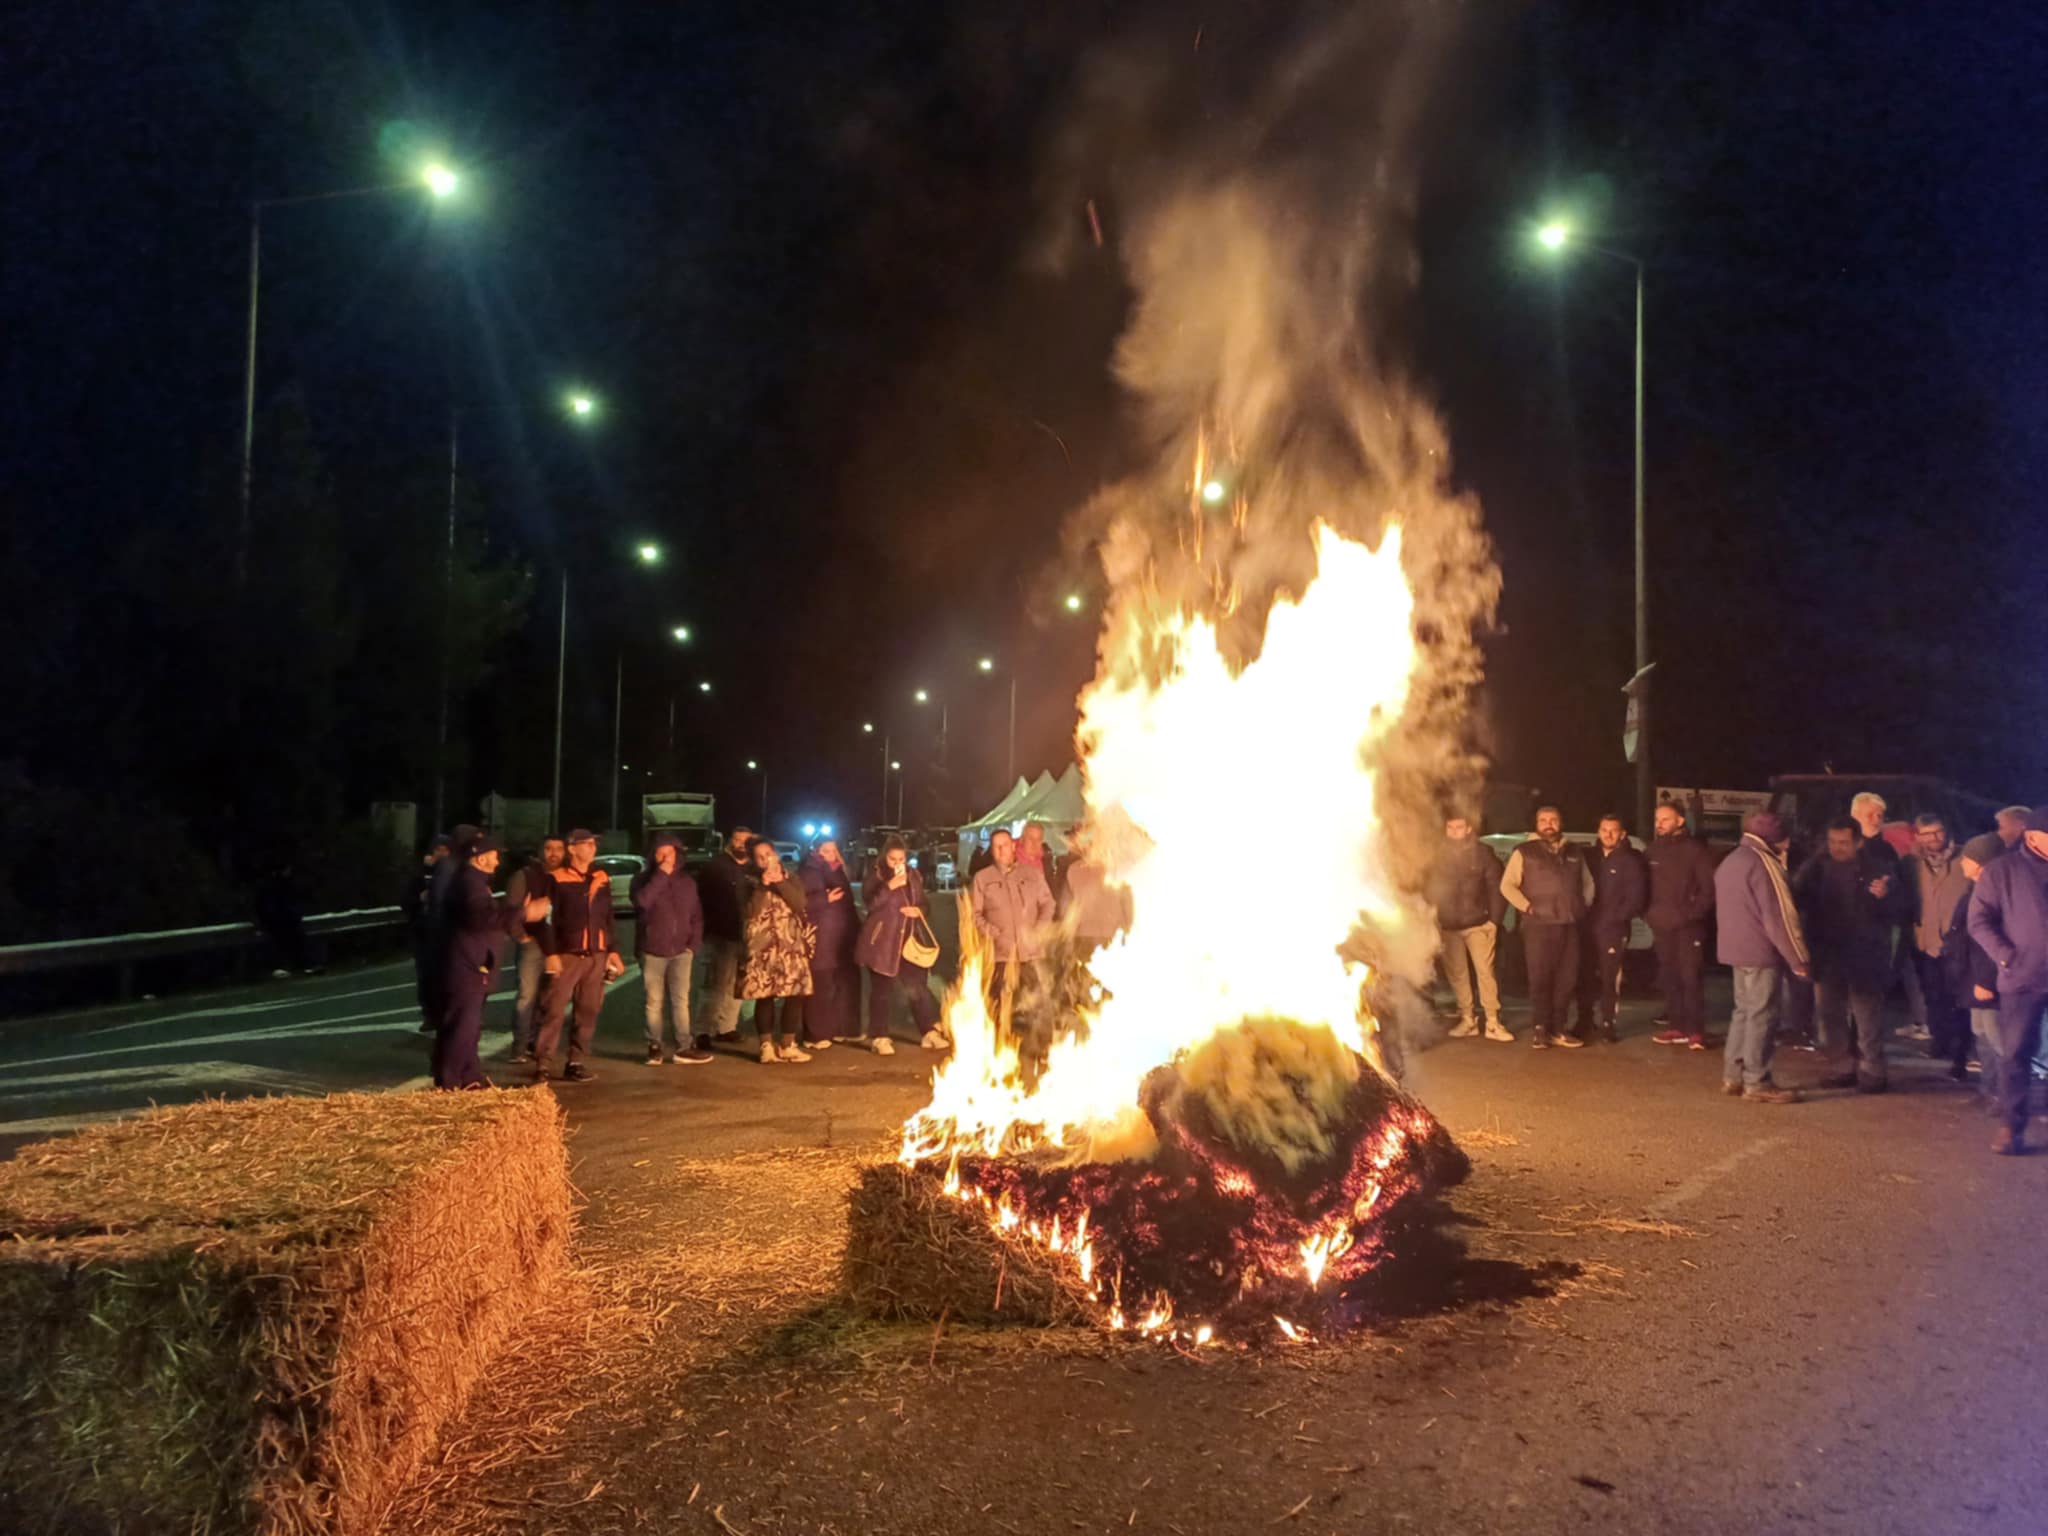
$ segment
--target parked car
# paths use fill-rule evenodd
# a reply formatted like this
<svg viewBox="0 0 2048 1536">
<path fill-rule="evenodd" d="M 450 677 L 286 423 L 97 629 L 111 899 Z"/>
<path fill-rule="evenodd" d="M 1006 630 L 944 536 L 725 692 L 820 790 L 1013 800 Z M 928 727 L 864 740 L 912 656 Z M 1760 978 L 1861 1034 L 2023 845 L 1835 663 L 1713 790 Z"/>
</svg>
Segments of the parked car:
<svg viewBox="0 0 2048 1536">
<path fill-rule="evenodd" d="M 801 863 L 803 852 L 801 845 L 797 842 L 786 840 L 774 840 L 773 845 L 785 869 L 794 872 Z"/>
<path fill-rule="evenodd" d="M 614 912 L 622 914 L 630 912 L 630 901 L 627 894 L 632 881 L 646 866 L 647 861 L 638 855 L 627 853 L 602 854 L 593 861 L 593 867 L 605 870 L 613 884 Z"/>
</svg>

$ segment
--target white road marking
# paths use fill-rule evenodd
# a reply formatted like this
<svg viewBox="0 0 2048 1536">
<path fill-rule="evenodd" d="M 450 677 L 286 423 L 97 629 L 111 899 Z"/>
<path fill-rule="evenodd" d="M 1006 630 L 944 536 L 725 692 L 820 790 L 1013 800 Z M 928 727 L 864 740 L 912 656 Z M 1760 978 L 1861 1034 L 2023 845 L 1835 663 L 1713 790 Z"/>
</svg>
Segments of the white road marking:
<svg viewBox="0 0 2048 1536">
<path fill-rule="evenodd" d="M 1713 1164 L 1698 1170 L 1647 1208 L 1652 1217 L 1661 1217 L 1704 1194 L 1714 1183 L 1732 1172 L 1743 1163 L 1785 1143 L 1785 1136 L 1759 1137 Z"/>
<path fill-rule="evenodd" d="M 398 982 L 386 985 L 313 995 L 293 994 L 241 1004 L 196 1009 L 109 1025 L 87 1033 L 102 1035 L 182 1022 L 195 1019 L 223 1018 L 270 1013 L 398 990 L 413 990 L 413 982 Z"/>
</svg>

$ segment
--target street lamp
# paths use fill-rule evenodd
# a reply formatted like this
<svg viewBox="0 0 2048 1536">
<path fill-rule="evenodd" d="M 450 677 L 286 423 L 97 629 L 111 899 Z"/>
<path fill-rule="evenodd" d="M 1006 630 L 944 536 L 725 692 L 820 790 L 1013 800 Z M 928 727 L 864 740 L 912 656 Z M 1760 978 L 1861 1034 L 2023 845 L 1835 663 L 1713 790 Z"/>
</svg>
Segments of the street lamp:
<svg viewBox="0 0 2048 1536">
<path fill-rule="evenodd" d="M 1650 826 L 1654 789 L 1651 750 L 1650 672 L 1645 518 L 1644 395 L 1644 321 L 1645 267 L 1642 260 L 1631 253 L 1579 240 L 1569 221 L 1555 217 L 1538 226 L 1534 236 L 1540 249 L 1553 256 L 1582 249 L 1631 266 L 1635 275 L 1634 396 L 1634 480 L 1633 487 L 1635 603 L 1634 612 L 1635 674 L 1625 691 L 1630 695 L 1636 722 L 1636 812 L 1638 829 Z"/>
<path fill-rule="evenodd" d="M 1014 666 L 1007 669 L 1009 681 L 1008 738 L 1007 767 L 1005 777 L 1006 782 L 1014 781 L 1016 775 L 1015 762 L 1015 740 L 1017 689 L 1017 678 Z M 978 670 L 985 674 L 994 674 L 997 669 L 996 660 L 990 656 L 982 656 L 977 663 Z"/>
<path fill-rule="evenodd" d="M 582 393 L 573 393 L 568 397 L 567 406 L 572 415 L 579 417 L 590 417 L 596 412 L 596 401 L 592 396 Z"/>
<path fill-rule="evenodd" d="M 703 680 L 698 683 L 698 689 L 700 693 L 708 695 L 712 692 L 712 683 L 707 680 Z"/>
<path fill-rule="evenodd" d="M 949 704 L 945 699 L 940 699 L 940 723 L 938 759 L 941 775 L 945 772 L 949 734 Z M 919 688 L 913 694 L 914 702 L 921 706 L 932 703 L 932 696 L 927 689 Z"/>
<path fill-rule="evenodd" d="M 318 203 L 357 199 L 425 189 L 435 201 L 444 200 L 458 189 L 459 177 L 444 164 L 434 163 L 423 167 L 417 179 L 304 195 L 254 199 L 250 202 L 249 249 L 250 253 L 245 352 L 244 411 L 238 530 L 234 574 L 237 590 L 246 585 L 253 482 L 253 442 L 260 307 L 262 217 L 264 210 Z"/>
<path fill-rule="evenodd" d="M 761 836 L 768 837 L 768 799 L 769 787 L 768 774 L 756 759 L 748 759 L 745 766 L 747 770 L 759 774 L 761 782 L 761 803 L 760 822 Z"/>
<path fill-rule="evenodd" d="M 1064 606 L 1069 613 L 1079 613 L 1083 606 L 1083 599 L 1079 593 L 1071 593 L 1064 598 Z"/>
<path fill-rule="evenodd" d="M 686 644 L 690 642 L 692 635 L 690 628 L 686 625 L 677 625 L 671 629 L 672 638 L 679 644 Z"/>
<path fill-rule="evenodd" d="M 650 542 L 645 542 L 638 545 L 636 551 L 637 557 L 642 564 L 651 565 L 659 564 L 664 556 L 660 545 Z"/>
<path fill-rule="evenodd" d="M 1212 505 L 1220 503 L 1227 493 L 1227 488 L 1221 480 L 1212 478 L 1205 482 L 1201 491 L 1203 500 Z"/>
</svg>

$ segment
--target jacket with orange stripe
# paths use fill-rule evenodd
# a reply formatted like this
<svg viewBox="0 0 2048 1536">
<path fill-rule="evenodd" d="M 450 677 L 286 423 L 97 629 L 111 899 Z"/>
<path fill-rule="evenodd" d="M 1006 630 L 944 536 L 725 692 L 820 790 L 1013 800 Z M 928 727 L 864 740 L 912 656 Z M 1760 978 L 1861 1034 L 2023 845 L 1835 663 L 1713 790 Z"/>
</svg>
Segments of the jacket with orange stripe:
<svg viewBox="0 0 2048 1536">
<path fill-rule="evenodd" d="M 532 891 L 547 895 L 553 903 L 551 916 L 538 935 L 545 955 L 605 954 L 615 949 L 610 879 L 606 871 L 596 865 L 581 873 L 567 863 L 553 872 L 536 869 L 530 873 Z"/>
</svg>

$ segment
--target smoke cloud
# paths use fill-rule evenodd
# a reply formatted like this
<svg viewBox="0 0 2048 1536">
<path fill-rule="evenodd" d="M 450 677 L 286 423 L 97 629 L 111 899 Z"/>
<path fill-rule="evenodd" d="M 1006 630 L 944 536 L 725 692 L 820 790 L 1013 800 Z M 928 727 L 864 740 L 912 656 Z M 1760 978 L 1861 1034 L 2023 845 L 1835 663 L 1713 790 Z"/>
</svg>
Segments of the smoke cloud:
<svg viewBox="0 0 2048 1536">
<path fill-rule="evenodd" d="M 1452 489 L 1444 427 L 1399 367 L 1399 325 L 1419 278 L 1412 238 L 1421 108 L 1451 45 L 1454 5 L 1305 5 L 1283 22 L 1261 9 L 1236 37 L 1177 24 L 1103 53 L 1084 74 L 1078 105 L 1057 145 L 1048 191 L 1061 217 L 1042 255 L 1057 268 L 1087 255 L 1098 225 L 1120 254 L 1135 300 L 1114 364 L 1144 443 L 1145 468 L 1101 492 L 1068 523 L 1068 552 L 1097 551 L 1112 593 L 1104 634 L 1183 608 L 1215 619 L 1227 655 L 1240 662 L 1256 650 L 1274 597 L 1299 592 L 1315 568 L 1310 529 L 1319 520 L 1376 545 L 1390 522 L 1400 523 L 1422 663 L 1401 723 L 1376 747 L 1385 860 L 1405 889 L 1415 891 L 1440 838 L 1446 804 L 1475 804 L 1484 763 L 1472 744 L 1469 706 L 1502 582 L 1474 500 Z M 1437 935 L 1427 907 L 1415 896 L 1406 920 L 1357 934 L 1359 952 L 1385 972 L 1420 983 L 1429 973 Z M 1345 657 L 1330 657 L 1330 687 L 1344 687 Z M 1300 806 L 1301 835 L 1314 836 L 1315 807 Z"/>
</svg>

